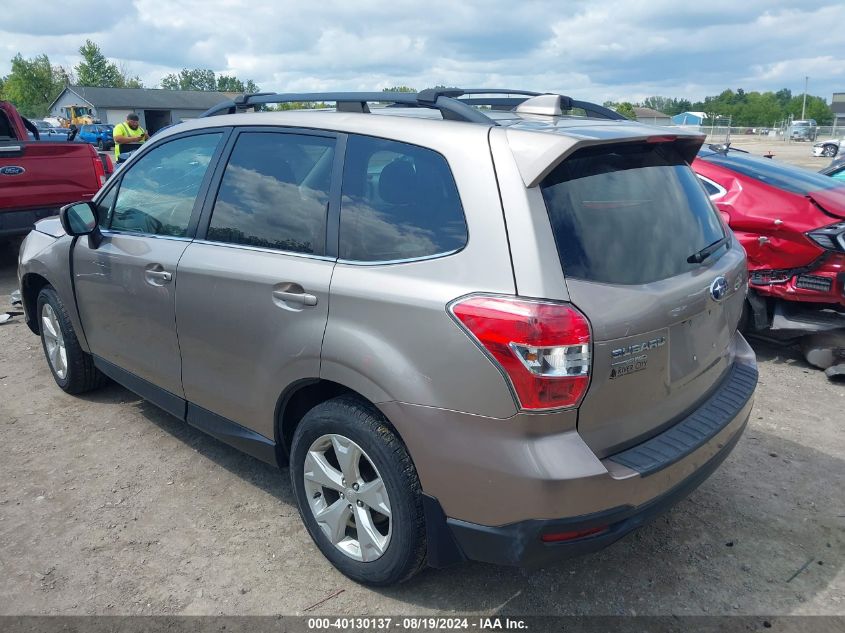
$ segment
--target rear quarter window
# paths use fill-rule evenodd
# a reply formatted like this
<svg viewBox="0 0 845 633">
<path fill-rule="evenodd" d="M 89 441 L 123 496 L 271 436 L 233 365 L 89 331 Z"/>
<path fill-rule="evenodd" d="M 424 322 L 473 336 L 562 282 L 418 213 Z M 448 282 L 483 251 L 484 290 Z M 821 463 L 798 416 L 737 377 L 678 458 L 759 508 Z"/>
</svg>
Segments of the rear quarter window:
<svg viewBox="0 0 845 633">
<path fill-rule="evenodd" d="M 570 277 L 611 284 L 644 284 L 672 277 L 692 270 L 701 265 L 686 261 L 691 255 L 725 237 L 721 222 L 696 176 L 670 143 L 633 144 L 580 149 L 557 167 L 540 185 L 543 193 L 564 274 Z"/>
<path fill-rule="evenodd" d="M 452 253 L 464 247 L 468 238 L 467 228 L 458 192 L 450 169 L 444 157 L 432 150 L 395 141 L 352 135 L 348 139 L 343 177 L 340 225 L 340 258 L 347 261 L 382 262 L 422 258 Z"/>
</svg>

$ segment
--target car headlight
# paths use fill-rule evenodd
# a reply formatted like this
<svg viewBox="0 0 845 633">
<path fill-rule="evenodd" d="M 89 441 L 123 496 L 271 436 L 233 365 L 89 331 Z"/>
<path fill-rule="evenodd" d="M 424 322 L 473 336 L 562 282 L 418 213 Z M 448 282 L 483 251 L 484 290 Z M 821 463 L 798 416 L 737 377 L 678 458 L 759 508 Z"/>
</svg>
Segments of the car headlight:
<svg viewBox="0 0 845 633">
<path fill-rule="evenodd" d="M 817 147 L 820 148 L 824 147 L 824 143 L 822 142 L 818 142 L 814 144 L 813 147 Z"/>
<path fill-rule="evenodd" d="M 840 222 L 825 227 L 808 232 L 807 236 L 821 247 L 827 250 L 845 252 L 845 222 Z"/>
</svg>

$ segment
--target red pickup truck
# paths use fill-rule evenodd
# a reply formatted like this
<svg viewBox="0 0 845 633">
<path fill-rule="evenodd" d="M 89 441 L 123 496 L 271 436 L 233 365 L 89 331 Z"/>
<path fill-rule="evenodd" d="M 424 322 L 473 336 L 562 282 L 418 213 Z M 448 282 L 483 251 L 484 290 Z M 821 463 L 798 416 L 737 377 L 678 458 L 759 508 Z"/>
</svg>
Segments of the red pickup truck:
<svg viewBox="0 0 845 633">
<path fill-rule="evenodd" d="M 63 141 L 51 142 L 38 140 L 37 128 L 23 118 L 10 102 L 0 101 L 0 239 L 29 233 L 37 219 L 57 214 L 61 206 L 77 201 L 90 200 L 106 180 L 106 166 L 91 144 Z M 35 139 L 31 141 L 29 131 Z"/>
</svg>

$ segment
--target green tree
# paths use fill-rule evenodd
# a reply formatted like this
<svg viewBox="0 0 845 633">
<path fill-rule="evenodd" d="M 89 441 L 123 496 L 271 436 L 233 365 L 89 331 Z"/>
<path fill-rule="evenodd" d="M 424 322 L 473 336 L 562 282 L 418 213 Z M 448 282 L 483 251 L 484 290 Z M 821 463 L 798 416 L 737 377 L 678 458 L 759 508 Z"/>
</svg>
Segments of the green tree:
<svg viewBox="0 0 845 633">
<path fill-rule="evenodd" d="M 686 99 L 673 98 L 660 96 L 653 96 L 645 99 L 641 105 L 648 108 L 654 109 L 670 116 L 689 111 L 692 105 L 690 101 Z"/>
<path fill-rule="evenodd" d="M 3 96 L 14 104 L 23 116 L 34 118 L 40 118 L 47 115 L 49 107 L 70 79 L 69 73 L 64 69 L 58 66 L 52 66 L 47 55 L 42 55 L 29 59 L 24 59 L 19 52 L 11 61 L 12 68 L 10 73 L 3 82 Z"/>
<path fill-rule="evenodd" d="M 244 81 L 235 76 L 225 75 L 217 76 L 212 69 L 183 69 L 177 74 L 167 74 L 160 82 L 162 88 L 173 90 L 191 90 L 248 93 L 255 93 L 260 91 L 259 86 L 251 79 Z"/>
<path fill-rule="evenodd" d="M 832 125 L 833 114 L 831 109 L 822 97 L 807 95 L 806 102 L 806 109 L 803 118 L 816 120 L 818 125 Z M 792 97 L 786 108 L 786 116 L 790 115 L 795 119 L 802 119 L 803 95 Z"/>
<path fill-rule="evenodd" d="M 130 78 L 124 76 L 124 86 L 122 87 L 129 88 L 144 88 L 143 84 L 140 78 L 136 76 Z"/>
<path fill-rule="evenodd" d="M 382 89 L 383 92 L 390 92 L 411 93 L 416 93 L 417 91 L 416 89 L 404 85 L 400 85 Z"/>
<path fill-rule="evenodd" d="M 762 93 L 756 92 L 750 92 L 746 94 L 746 101 L 738 110 L 733 121 L 734 125 L 741 126 L 772 126 L 783 117 L 782 109 L 775 93 L 771 92 Z"/>
<path fill-rule="evenodd" d="M 609 108 L 615 111 L 628 119 L 635 120 L 636 116 L 633 106 L 630 102 L 621 102 L 605 101 L 603 104 L 604 107 Z"/>
<path fill-rule="evenodd" d="M 97 44 L 90 40 L 86 40 L 85 44 L 79 48 L 79 52 L 83 59 L 75 68 L 78 85 L 97 87 L 125 87 L 126 80 L 117 65 L 106 58 Z"/>
<path fill-rule="evenodd" d="M 792 98 L 791 90 L 785 88 L 775 92 L 775 97 L 783 109 L 788 105 Z"/>
<path fill-rule="evenodd" d="M 221 75 L 217 77 L 217 90 L 223 92 L 234 92 L 247 94 L 260 92 L 260 88 L 254 81 L 250 79 L 245 82 L 234 76 Z"/>
<path fill-rule="evenodd" d="M 169 74 L 161 80 L 161 84 L 162 88 L 174 90 L 186 90 L 217 91 L 217 81 L 214 71 L 210 69 L 182 69 L 179 74 Z"/>
<path fill-rule="evenodd" d="M 239 79 L 237 77 L 225 75 L 220 75 L 217 79 L 217 90 L 224 92 L 234 92 L 245 93 L 245 84 Z"/>
</svg>

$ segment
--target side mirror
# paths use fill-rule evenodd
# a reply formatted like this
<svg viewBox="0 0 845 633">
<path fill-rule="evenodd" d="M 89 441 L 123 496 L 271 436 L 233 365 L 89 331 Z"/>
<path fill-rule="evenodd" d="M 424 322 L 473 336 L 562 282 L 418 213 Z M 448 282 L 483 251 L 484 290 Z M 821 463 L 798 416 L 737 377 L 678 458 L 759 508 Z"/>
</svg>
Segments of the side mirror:
<svg viewBox="0 0 845 633">
<path fill-rule="evenodd" d="M 75 236 L 90 235 L 97 227 L 97 214 L 94 205 L 90 202 L 79 202 L 62 207 L 60 211 L 60 220 L 63 228 L 68 235 Z"/>
</svg>

